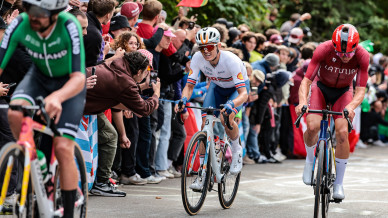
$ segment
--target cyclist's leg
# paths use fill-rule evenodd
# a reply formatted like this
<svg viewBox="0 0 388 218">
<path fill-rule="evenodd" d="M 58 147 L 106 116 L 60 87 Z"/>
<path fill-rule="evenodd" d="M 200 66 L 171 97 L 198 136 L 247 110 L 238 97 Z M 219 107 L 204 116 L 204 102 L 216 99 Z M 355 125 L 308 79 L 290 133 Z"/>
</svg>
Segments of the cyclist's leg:
<svg viewBox="0 0 388 218">
<path fill-rule="evenodd" d="M 81 93 L 62 103 L 62 113 L 57 126 L 58 131 L 63 134 L 60 136 L 56 136 L 53 141 L 55 152 L 60 169 L 60 183 L 61 190 L 64 209 L 64 217 L 73 217 L 74 206 L 78 181 L 78 176 L 77 167 L 74 158 L 74 142 L 80 121 L 82 117 L 86 93 L 86 88 Z"/>
<path fill-rule="evenodd" d="M 349 152 L 348 129 L 348 125 L 347 120 L 339 116 L 334 116 L 335 122 L 336 146 L 335 158 L 336 162 L 336 179 L 334 182 L 334 189 L 333 198 L 344 199 L 345 197 L 342 184 L 343 184 L 343 180 L 349 156 Z M 333 105 L 332 110 L 337 111 L 341 111 L 351 102 L 353 95 L 353 89 L 351 88 L 346 92 L 336 101 L 337 102 Z"/>
</svg>

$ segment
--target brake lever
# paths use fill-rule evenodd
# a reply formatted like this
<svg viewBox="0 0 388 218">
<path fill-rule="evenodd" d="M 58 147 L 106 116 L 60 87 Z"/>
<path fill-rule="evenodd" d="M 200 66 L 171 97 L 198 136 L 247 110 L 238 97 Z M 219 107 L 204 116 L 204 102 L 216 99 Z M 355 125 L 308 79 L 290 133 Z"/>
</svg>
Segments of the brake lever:
<svg viewBox="0 0 388 218">
<path fill-rule="evenodd" d="M 224 121 L 226 125 L 228 128 L 228 129 L 233 130 L 233 128 L 230 124 L 229 119 L 229 115 L 225 115 L 225 113 L 222 113 L 220 112 L 222 115 L 224 119 Z M 225 107 L 224 106 L 222 103 L 220 106 L 221 110 Z"/>
<path fill-rule="evenodd" d="M 349 112 L 346 108 L 343 110 L 343 112 L 345 117 L 348 122 L 348 132 L 350 133 L 352 131 L 353 127 L 352 123 L 350 121 L 349 116 L 348 118 Z"/>
</svg>

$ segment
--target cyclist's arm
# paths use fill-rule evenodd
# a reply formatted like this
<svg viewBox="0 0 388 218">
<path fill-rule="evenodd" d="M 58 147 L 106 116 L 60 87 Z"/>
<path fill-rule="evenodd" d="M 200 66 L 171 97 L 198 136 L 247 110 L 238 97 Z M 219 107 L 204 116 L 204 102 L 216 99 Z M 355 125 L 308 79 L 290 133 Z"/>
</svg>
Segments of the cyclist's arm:
<svg viewBox="0 0 388 218">
<path fill-rule="evenodd" d="M 355 110 L 362 102 L 364 98 L 365 94 L 366 87 L 356 87 L 354 96 L 352 100 L 346 107 L 346 108 L 350 108 L 349 107 L 353 110 Z"/>
<path fill-rule="evenodd" d="M 244 103 L 248 100 L 248 96 L 246 87 L 241 88 L 237 89 L 238 94 L 240 94 L 236 98 L 232 100 L 235 106 L 235 108 L 236 108 Z"/>
<path fill-rule="evenodd" d="M 186 85 L 182 92 L 182 98 L 187 97 L 185 98 L 190 99 L 192 95 L 194 89 L 194 85 L 190 83 L 186 83 Z"/>
<path fill-rule="evenodd" d="M 307 101 L 310 88 L 312 81 L 309 79 L 305 77 L 304 77 L 302 81 L 298 92 L 299 98 L 299 105 L 307 105 Z"/>
</svg>

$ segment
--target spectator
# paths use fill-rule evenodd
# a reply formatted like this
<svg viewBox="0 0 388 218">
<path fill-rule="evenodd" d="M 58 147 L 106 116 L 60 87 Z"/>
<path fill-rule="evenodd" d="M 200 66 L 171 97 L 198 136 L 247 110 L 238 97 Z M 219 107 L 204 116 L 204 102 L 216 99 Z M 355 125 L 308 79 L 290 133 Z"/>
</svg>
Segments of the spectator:
<svg viewBox="0 0 388 218">
<path fill-rule="evenodd" d="M 282 37 L 280 36 L 282 35 L 277 34 L 273 34 L 270 38 L 270 39 L 269 41 L 274 44 L 279 45 L 280 45 L 284 42 Z"/>
<path fill-rule="evenodd" d="M 121 15 L 117 15 L 112 18 L 110 22 L 109 33 L 111 35 L 112 39 L 114 39 L 122 33 L 126 31 L 130 31 L 132 30 L 128 21 L 126 17 Z"/>
<path fill-rule="evenodd" d="M 247 32 L 251 31 L 250 30 L 249 26 L 245 24 L 240 24 L 237 28 L 240 32 L 240 37 L 239 35 L 240 39 L 241 39 L 244 33 L 245 34 Z"/>
<path fill-rule="evenodd" d="M 165 23 L 165 22 L 167 18 L 167 12 L 164 10 L 162 10 L 159 17 L 158 23 Z"/>
<path fill-rule="evenodd" d="M 244 34 L 241 40 L 242 41 L 238 41 L 231 46 L 238 49 L 240 49 L 243 53 L 243 61 L 245 61 L 249 62 L 250 56 L 250 52 L 252 52 L 256 46 L 257 42 L 257 40 L 254 34 L 255 33 L 248 32 Z"/>
<path fill-rule="evenodd" d="M 366 142 L 377 146 L 384 147 L 388 145 L 384 143 L 379 139 L 378 132 L 378 124 L 386 126 L 388 126 L 388 122 L 383 119 L 381 113 L 383 108 L 382 106 L 382 102 L 380 101 L 376 101 L 371 104 L 371 111 L 369 112 L 361 112 L 361 128 L 360 139 L 364 142 Z"/>
<path fill-rule="evenodd" d="M 130 27 L 131 27 L 135 32 L 137 28 L 136 25 L 138 21 L 139 15 L 142 11 L 143 10 L 143 6 L 141 3 L 135 2 L 127 2 L 123 4 L 121 8 L 121 15 L 125 16 L 127 19 Z"/>
<path fill-rule="evenodd" d="M 220 24 L 216 23 L 218 24 L 213 24 L 212 27 L 216 28 L 220 33 L 220 40 L 222 43 L 226 43 L 229 38 L 228 31 L 228 30 L 225 26 L 225 25 Z"/>
<path fill-rule="evenodd" d="M 87 35 L 88 20 L 86 14 L 80 10 L 78 9 L 73 9 L 68 12 L 72 14 L 77 18 L 77 20 L 80 22 L 82 29 L 83 36 Z"/>
<path fill-rule="evenodd" d="M 286 46 L 295 48 L 299 50 L 300 46 L 301 46 L 304 34 L 302 29 L 298 27 L 292 29 L 289 36 L 286 40 L 285 45 L 286 43 Z"/>
<path fill-rule="evenodd" d="M 226 43 L 228 47 L 232 46 L 232 44 L 239 40 L 239 36 L 241 33 L 237 28 L 233 27 L 231 29 L 230 27 L 228 34 L 229 38 L 226 42 Z"/>
<path fill-rule="evenodd" d="M 290 17 L 290 19 L 282 24 L 280 28 L 280 32 L 282 33 L 284 32 L 288 32 L 288 34 L 293 27 L 295 23 L 300 17 L 301 15 L 298 13 L 293 13 Z"/>
<path fill-rule="evenodd" d="M 279 46 L 278 45 L 278 49 L 276 53 L 277 54 L 279 55 L 280 64 L 279 68 L 282 69 L 286 70 L 287 68 L 286 64 L 289 62 L 290 58 L 289 53 L 290 55 L 290 51 L 289 48 L 283 45 Z"/>
<path fill-rule="evenodd" d="M 260 33 L 256 33 L 255 35 L 257 40 L 257 43 L 255 48 L 251 53 L 251 57 L 249 61 L 251 63 L 260 60 L 262 60 L 263 56 L 263 52 L 265 48 L 265 43 L 267 40 L 266 36 Z"/>
</svg>

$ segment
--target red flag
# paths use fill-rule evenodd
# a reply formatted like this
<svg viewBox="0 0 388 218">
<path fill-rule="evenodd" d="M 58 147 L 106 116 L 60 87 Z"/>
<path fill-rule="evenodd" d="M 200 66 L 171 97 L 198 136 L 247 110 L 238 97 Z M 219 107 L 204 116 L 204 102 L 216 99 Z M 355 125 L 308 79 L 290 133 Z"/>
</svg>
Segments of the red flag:
<svg viewBox="0 0 388 218">
<path fill-rule="evenodd" d="M 306 119 L 306 115 L 303 116 L 300 123 L 300 127 L 298 129 L 294 124 L 297 118 L 297 116 L 295 110 L 295 106 L 290 104 L 290 111 L 292 119 L 292 123 L 294 135 L 294 147 L 293 154 L 298 156 L 302 156 L 304 157 L 306 156 L 306 152 L 303 137 L 303 129 L 306 129 L 307 127 L 305 120 Z"/>
<path fill-rule="evenodd" d="M 183 0 L 176 6 L 179 7 L 177 6 L 190 7 L 200 7 L 205 6 L 208 2 L 208 0 Z"/>
</svg>

